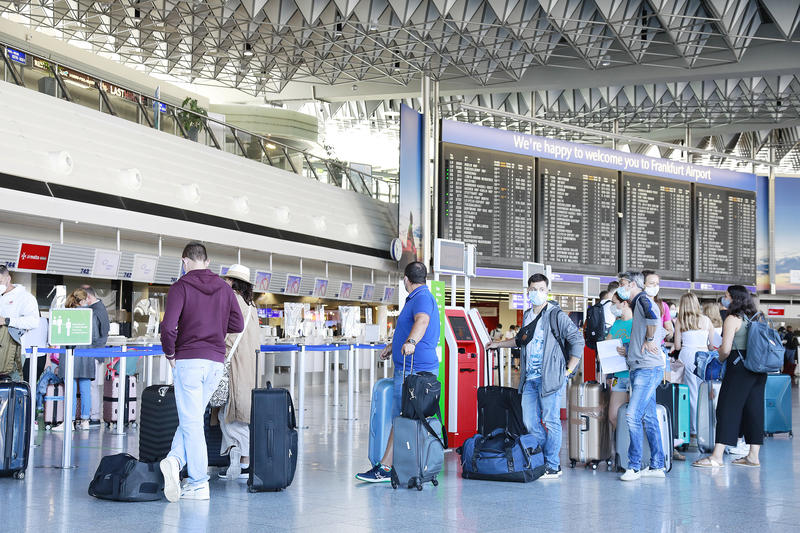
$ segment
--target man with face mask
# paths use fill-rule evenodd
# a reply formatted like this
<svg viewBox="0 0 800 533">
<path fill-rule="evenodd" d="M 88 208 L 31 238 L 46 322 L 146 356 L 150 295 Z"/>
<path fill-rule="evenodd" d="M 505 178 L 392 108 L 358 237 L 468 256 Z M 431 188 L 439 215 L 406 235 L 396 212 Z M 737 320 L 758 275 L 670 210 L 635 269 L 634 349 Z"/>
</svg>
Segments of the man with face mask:
<svg viewBox="0 0 800 533">
<path fill-rule="evenodd" d="M 38 305 L 35 297 L 26 290 L 24 286 L 12 284 L 11 274 L 5 265 L 0 265 L 0 375 L 6 375 L 17 382 L 23 379 L 22 370 L 21 338 L 25 331 L 35 329 L 39 324 L 39 314 Z"/>
<path fill-rule="evenodd" d="M 664 355 L 660 348 L 663 332 L 660 309 L 645 290 L 645 280 L 641 272 L 629 271 L 619 275 L 621 285 L 617 291 L 620 300 L 628 302 L 633 313 L 633 318 L 629 345 L 618 349 L 621 355 L 626 356 L 628 366 L 630 370 L 631 396 L 626 414 L 630 437 L 630 443 L 628 453 L 628 470 L 619 478 L 623 481 L 633 481 L 643 477 L 665 478 L 665 461 L 656 409 L 656 390 L 664 376 Z M 649 468 L 642 470 L 642 452 L 643 440 L 642 423 L 643 419 L 651 454 Z M 648 288 L 649 292 L 657 292 L 657 288 Z"/>
<path fill-rule="evenodd" d="M 440 325 L 438 307 L 432 294 L 426 285 L 427 269 L 422 262 L 412 262 L 406 266 L 403 280 L 408 296 L 398 318 L 393 340 L 383 351 L 379 357 L 385 360 L 392 356 L 394 369 L 393 419 L 400 414 L 403 381 L 405 376 L 411 373 L 428 372 L 438 375 L 439 361 L 436 350 L 440 336 Z M 388 438 L 387 446 L 382 460 L 368 471 L 356 475 L 356 480 L 373 483 L 390 482 L 393 459 L 393 428 Z"/>
<path fill-rule="evenodd" d="M 522 396 L 523 420 L 528 431 L 536 437 L 543 451 L 547 470 L 541 479 L 556 479 L 561 477 L 561 472 L 559 455 L 562 442 L 562 430 L 560 418 L 561 399 L 567 381 L 580 363 L 584 348 L 584 340 L 580 330 L 567 315 L 556 305 L 548 303 L 549 280 L 546 276 L 536 273 L 528 281 L 530 307 L 523 316 L 523 326 L 513 340 L 491 343 L 488 348 L 521 347 L 521 375 L 519 391 Z M 568 350 L 568 354 L 562 351 L 561 344 Z"/>
</svg>

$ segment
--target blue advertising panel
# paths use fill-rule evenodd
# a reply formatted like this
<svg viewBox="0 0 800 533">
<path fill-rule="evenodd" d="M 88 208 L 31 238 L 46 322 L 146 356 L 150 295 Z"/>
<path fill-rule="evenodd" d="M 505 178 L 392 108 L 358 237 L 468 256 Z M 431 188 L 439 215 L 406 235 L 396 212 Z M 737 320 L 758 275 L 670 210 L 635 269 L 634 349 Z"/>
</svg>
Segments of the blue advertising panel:
<svg viewBox="0 0 800 533">
<path fill-rule="evenodd" d="M 402 105 L 400 113 L 400 153 L 399 176 L 399 238 L 402 244 L 402 253 L 399 263 L 399 268 L 403 270 L 408 263 L 423 260 L 423 244 L 421 224 L 422 220 L 422 205 L 423 157 L 422 133 L 423 119 L 422 115 L 406 105 Z"/>
<path fill-rule="evenodd" d="M 800 204 L 800 177 L 775 177 L 775 186 L 774 214 L 775 226 L 774 240 L 775 252 L 775 268 L 776 288 L 777 292 L 800 292 L 800 240 L 797 235 L 797 211 Z"/>
<path fill-rule="evenodd" d="M 14 49 L 9 47 L 5 50 L 7 50 L 7 55 L 11 60 L 23 65 L 27 65 L 27 55 L 23 52 Z"/>
<path fill-rule="evenodd" d="M 770 291 L 769 266 L 769 180 L 767 176 L 757 176 L 756 205 L 756 248 L 757 252 L 756 273 L 756 285 L 759 291 Z"/>
</svg>

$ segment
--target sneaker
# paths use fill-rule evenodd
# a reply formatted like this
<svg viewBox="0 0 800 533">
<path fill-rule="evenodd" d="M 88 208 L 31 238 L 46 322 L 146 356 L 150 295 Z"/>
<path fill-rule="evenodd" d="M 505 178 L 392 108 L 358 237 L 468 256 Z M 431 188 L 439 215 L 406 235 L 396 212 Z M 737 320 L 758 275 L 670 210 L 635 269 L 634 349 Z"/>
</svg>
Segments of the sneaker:
<svg viewBox="0 0 800 533">
<path fill-rule="evenodd" d="M 102 426 L 102 422 L 99 420 L 89 420 L 89 427 L 92 429 L 100 428 Z"/>
<path fill-rule="evenodd" d="M 51 429 L 50 430 L 54 432 L 64 432 L 65 430 L 64 423 L 62 423 L 51 427 Z"/>
<path fill-rule="evenodd" d="M 641 471 L 640 474 L 641 477 L 660 478 L 665 478 L 665 469 L 663 468 L 657 469 L 653 469 L 649 467 Z"/>
<path fill-rule="evenodd" d="M 623 481 L 632 481 L 639 480 L 641 476 L 640 471 L 635 470 L 631 469 L 627 469 L 624 474 L 621 475 L 619 479 Z"/>
<path fill-rule="evenodd" d="M 686 460 L 686 456 L 682 454 L 676 449 L 673 450 L 673 455 L 672 457 L 673 461 L 684 461 Z"/>
<path fill-rule="evenodd" d="M 387 470 L 379 463 L 372 467 L 373 468 L 366 472 L 358 474 L 355 476 L 357 480 L 370 483 L 391 482 L 391 470 Z"/>
<path fill-rule="evenodd" d="M 562 475 L 562 471 L 559 465 L 557 470 L 549 468 L 546 468 L 545 472 L 540 479 L 559 479 Z"/>
<path fill-rule="evenodd" d="M 90 424 L 89 420 L 81 420 L 80 422 L 76 423 L 76 430 L 89 430 L 90 428 Z"/>
<path fill-rule="evenodd" d="M 748 455 L 750 450 L 750 446 L 742 439 L 737 442 L 737 446 L 733 447 L 727 446 L 724 452 L 735 456 L 744 456 Z"/>
<path fill-rule="evenodd" d="M 188 485 L 184 487 L 180 494 L 180 499 L 187 500 L 209 500 L 210 498 L 209 484 L 206 482 L 198 485 Z"/>
<path fill-rule="evenodd" d="M 236 479 L 241 480 L 249 478 L 250 470 L 249 466 L 245 467 L 241 467 L 239 475 L 235 478 L 229 478 L 227 472 L 219 472 L 218 477 L 224 480 L 232 479 Z"/>
<path fill-rule="evenodd" d="M 172 502 L 176 502 L 181 498 L 180 473 L 180 467 L 178 459 L 172 456 L 168 456 L 160 462 L 160 468 L 164 478 L 164 494 L 168 501 Z"/>
</svg>

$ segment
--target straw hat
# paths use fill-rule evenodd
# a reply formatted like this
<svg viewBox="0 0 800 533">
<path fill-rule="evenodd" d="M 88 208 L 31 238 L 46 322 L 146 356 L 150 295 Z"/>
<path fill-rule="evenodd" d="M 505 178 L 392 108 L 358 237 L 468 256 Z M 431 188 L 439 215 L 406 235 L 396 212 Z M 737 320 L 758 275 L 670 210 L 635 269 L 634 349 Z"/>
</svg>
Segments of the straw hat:
<svg viewBox="0 0 800 533">
<path fill-rule="evenodd" d="M 246 282 L 247 283 L 251 283 L 250 274 L 250 269 L 244 265 L 238 264 L 232 264 L 229 268 L 223 277 L 235 279 Z"/>
</svg>

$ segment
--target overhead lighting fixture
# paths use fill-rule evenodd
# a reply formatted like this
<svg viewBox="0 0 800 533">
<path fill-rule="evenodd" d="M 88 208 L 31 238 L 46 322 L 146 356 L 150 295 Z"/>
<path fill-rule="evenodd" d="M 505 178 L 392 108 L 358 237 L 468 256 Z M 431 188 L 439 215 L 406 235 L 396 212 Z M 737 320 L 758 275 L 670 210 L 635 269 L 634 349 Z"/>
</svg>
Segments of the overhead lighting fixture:
<svg viewBox="0 0 800 533">
<path fill-rule="evenodd" d="M 610 66 L 611 62 L 609 60 L 605 60 L 601 62 L 602 67 L 603 66 Z"/>
<path fill-rule="evenodd" d="M 276 145 L 275 145 L 271 143 L 267 143 L 266 146 L 267 149 L 271 150 L 275 150 L 277 148 Z"/>
<path fill-rule="evenodd" d="M 244 54 L 245 57 L 252 57 L 254 54 L 253 50 L 252 52 L 252 47 L 250 43 L 245 43 L 245 47 Z"/>
</svg>

